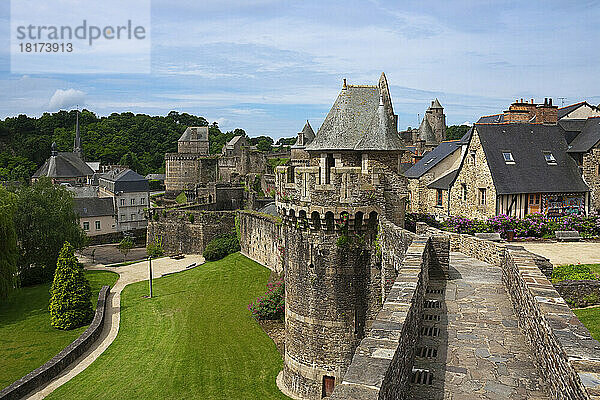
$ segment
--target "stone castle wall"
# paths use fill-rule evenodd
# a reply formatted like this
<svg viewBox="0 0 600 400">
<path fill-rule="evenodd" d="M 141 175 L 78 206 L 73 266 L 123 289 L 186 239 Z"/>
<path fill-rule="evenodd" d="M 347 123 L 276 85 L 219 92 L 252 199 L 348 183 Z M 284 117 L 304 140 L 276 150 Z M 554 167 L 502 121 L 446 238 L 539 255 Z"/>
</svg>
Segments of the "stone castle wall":
<svg viewBox="0 0 600 400">
<path fill-rule="evenodd" d="M 448 237 L 433 237 L 426 235 L 416 236 L 382 219 L 379 244 L 383 255 L 382 268 L 396 271 L 397 275 L 384 303 L 367 336 L 362 340 L 355 353 L 350 366 L 341 384 L 337 385 L 331 398 L 332 400 L 365 399 L 401 399 L 406 398 L 421 326 L 425 292 L 428 282 L 430 268 L 448 268 Z"/>
<path fill-rule="evenodd" d="M 166 255 L 170 255 L 182 253 L 189 254 L 201 254 L 208 243 L 218 235 L 235 231 L 235 211 L 201 211 L 182 208 L 173 210 L 153 209 L 148 221 L 147 238 L 147 243 L 153 243 L 157 240 L 162 242 L 162 246 Z"/>
<path fill-rule="evenodd" d="M 241 253 L 247 257 L 267 267 L 273 271 L 282 274 L 283 272 L 283 261 L 282 257 L 284 250 L 282 246 L 282 227 L 281 220 L 273 216 L 252 211 L 241 210 L 237 212 L 238 224 L 238 228 L 240 232 L 240 239 Z"/>
<path fill-rule="evenodd" d="M 600 214 L 600 151 L 600 147 L 594 148 L 588 153 L 583 156 L 583 176 L 591 191 L 590 200 L 590 209 L 592 213 Z"/>
</svg>

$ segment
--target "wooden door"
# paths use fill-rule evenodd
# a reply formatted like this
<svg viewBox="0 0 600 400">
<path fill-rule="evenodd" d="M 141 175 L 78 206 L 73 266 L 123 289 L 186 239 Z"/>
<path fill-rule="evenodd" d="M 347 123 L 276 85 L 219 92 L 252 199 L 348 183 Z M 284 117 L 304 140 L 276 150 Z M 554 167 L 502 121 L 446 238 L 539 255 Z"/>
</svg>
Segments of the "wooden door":
<svg viewBox="0 0 600 400">
<path fill-rule="evenodd" d="M 540 213 L 541 209 L 540 205 L 541 201 L 541 194 L 537 193 L 539 194 L 529 194 L 528 197 L 528 213 Z"/>
<path fill-rule="evenodd" d="M 330 376 L 323 376 L 323 386 L 322 397 L 324 397 L 331 396 L 333 392 L 335 384 L 335 378 Z"/>
</svg>

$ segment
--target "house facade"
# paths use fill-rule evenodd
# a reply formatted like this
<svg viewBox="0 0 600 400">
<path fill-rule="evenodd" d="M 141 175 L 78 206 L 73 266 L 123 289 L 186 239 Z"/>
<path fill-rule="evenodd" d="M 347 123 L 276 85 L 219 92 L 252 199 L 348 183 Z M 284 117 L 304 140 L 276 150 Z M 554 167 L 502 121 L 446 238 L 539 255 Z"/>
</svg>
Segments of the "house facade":
<svg viewBox="0 0 600 400">
<path fill-rule="evenodd" d="M 129 169 L 116 169 L 99 176 L 99 198 L 105 197 L 112 198 L 115 210 L 118 231 L 127 231 L 135 229 L 146 228 L 147 224 L 144 211 L 150 207 L 150 200 L 149 183 L 144 177 Z"/>
<path fill-rule="evenodd" d="M 109 197 L 104 198 L 92 197 L 81 197 L 74 199 L 74 205 L 75 211 L 79 217 L 79 222 L 81 227 L 88 236 L 95 236 L 117 232 L 117 224 L 114 207 L 113 199 Z"/>
</svg>

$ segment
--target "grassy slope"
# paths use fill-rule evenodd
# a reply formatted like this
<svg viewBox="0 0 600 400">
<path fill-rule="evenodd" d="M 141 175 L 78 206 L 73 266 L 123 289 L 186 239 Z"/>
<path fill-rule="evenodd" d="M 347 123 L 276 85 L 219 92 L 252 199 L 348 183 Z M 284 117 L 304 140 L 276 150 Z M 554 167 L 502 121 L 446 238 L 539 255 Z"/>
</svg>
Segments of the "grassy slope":
<svg viewBox="0 0 600 400">
<path fill-rule="evenodd" d="M 55 329 L 50 326 L 50 317 L 48 309 L 50 283 L 18 289 L 6 302 L 0 303 L 0 390 L 43 364 L 54 356 L 81 334 L 87 327 L 83 327 L 70 331 L 63 331 Z M 117 273 L 97 271 L 87 271 L 86 275 L 92 286 L 93 298 L 92 303 L 95 309 L 99 290 L 104 285 L 113 285 L 118 277 Z"/>
<path fill-rule="evenodd" d="M 573 311 L 590 332 L 593 338 L 600 341 L 600 307 L 594 307 L 596 308 L 577 309 L 573 310 Z"/>
<path fill-rule="evenodd" d="M 275 345 L 252 318 L 246 307 L 249 302 L 264 292 L 269 273 L 267 269 L 237 253 L 220 261 L 208 263 L 191 270 L 156 280 L 154 286 L 155 298 L 151 300 L 141 297 L 147 293 L 147 282 L 141 282 L 127 286 L 122 295 L 120 331 L 115 341 L 102 356 L 83 372 L 53 393 L 49 399 L 94 399 L 98 398 L 125 399 L 141 398 L 150 399 L 287 399 L 276 387 L 275 379 L 282 366 L 282 361 Z"/>
</svg>

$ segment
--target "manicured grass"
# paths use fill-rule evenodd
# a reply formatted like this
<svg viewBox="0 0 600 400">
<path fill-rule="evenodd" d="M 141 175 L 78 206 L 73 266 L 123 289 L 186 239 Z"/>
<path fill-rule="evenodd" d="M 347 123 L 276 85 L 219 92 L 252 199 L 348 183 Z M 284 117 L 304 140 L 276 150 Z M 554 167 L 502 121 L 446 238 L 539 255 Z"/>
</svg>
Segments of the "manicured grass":
<svg viewBox="0 0 600 400">
<path fill-rule="evenodd" d="M 275 379 L 282 366 L 282 361 L 275 345 L 252 318 L 247 308 L 248 303 L 264 292 L 270 271 L 236 252 L 219 261 L 210 262 L 190 270 L 158 279 L 154 283 L 154 299 L 146 299 L 147 282 L 141 282 L 127 286 L 122 294 L 120 331 L 115 341 L 92 365 L 72 380 L 55 391 L 49 398 L 54 399 L 243 399 L 287 399 L 276 387 Z"/>
<path fill-rule="evenodd" d="M 600 277 L 600 264 L 584 264 L 588 266 L 589 266 L 593 273 L 594 273 Z"/>
<path fill-rule="evenodd" d="M 0 390 L 13 382 L 42 365 L 58 353 L 82 333 L 87 327 L 83 327 L 69 331 L 63 331 L 55 329 L 50 326 L 50 317 L 48 309 L 50 283 L 21 288 L 16 291 L 5 301 L 0 302 Z M 103 285 L 113 285 L 118 277 L 117 273 L 98 271 L 86 271 L 86 276 L 90 282 L 93 294 L 92 303 L 95 309 L 98 293 Z"/>
<path fill-rule="evenodd" d="M 600 341 L 600 307 L 592 307 L 594 308 L 578 309 L 573 310 L 573 311 L 590 332 L 593 338 Z"/>
</svg>

